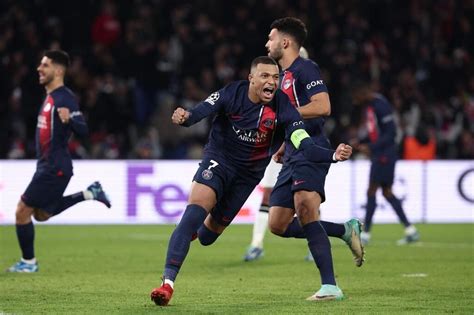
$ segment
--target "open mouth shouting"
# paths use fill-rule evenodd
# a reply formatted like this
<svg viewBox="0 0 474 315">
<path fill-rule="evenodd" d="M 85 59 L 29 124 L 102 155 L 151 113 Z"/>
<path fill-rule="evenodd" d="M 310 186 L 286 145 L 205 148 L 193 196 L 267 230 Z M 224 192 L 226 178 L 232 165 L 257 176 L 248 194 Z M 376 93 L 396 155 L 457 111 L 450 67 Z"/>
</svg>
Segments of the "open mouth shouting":
<svg viewBox="0 0 474 315">
<path fill-rule="evenodd" d="M 276 88 L 274 87 L 268 86 L 263 88 L 263 97 L 267 100 L 271 100 L 273 98 Z"/>
</svg>

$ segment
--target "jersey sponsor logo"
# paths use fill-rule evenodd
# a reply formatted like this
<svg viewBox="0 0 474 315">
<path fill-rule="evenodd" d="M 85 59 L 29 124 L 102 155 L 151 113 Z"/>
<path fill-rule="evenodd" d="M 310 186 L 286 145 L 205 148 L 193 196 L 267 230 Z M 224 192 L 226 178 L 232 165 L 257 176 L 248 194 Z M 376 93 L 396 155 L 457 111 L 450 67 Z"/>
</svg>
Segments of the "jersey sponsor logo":
<svg viewBox="0 0 474 315">
<path fill-rule="evenodd" d="M 51 107 L 51 103 L 48 102 L 44 107 L 43 110 L 44 112 L 48 112 L 50 111 L 52 106 Z"/>
<path fill-rule="evenodd" d="M 308 90 L 319 85 L 323 85 L 324 84 L 323 80 L 315 80 L 306 85 L 306 87 Z"/>
<path fill-rule="evenodd" d="M 204 101 L 212 105 L 216 105 L 215 104 L 219 98 L 220 96 L 219 92 L 215 92 L 209 96 L 209 97 Z"/>
<path fill-rule="evenodd" d="M 212 179 L 213 175 L 213 172 L 211 171 L 212 170 L 206 169 L 202 171 L 202 175 L 201 173 L 203 179 L 208 180 Z"/>
<path fill-rule="evenodd" d="M 45 116 L 39 115 L 38 118 L 37 124 L 37 128 L 44 129 L 48 128 L 47 127 L 47 120 Z"/>
<path fill-rule="evenodd" d="M 303 121 L 299 120 L 301 121 L 293 122 L 293 126 L 295 127 L 303 124 Z"/>
<path fill-rule="evenodd" d="M 261 131 L 255 130 L 245 130 L 239 129 L 234 126 L 232 126 L 232 127 L 238 138 L 239 139 L 246 142 L 259 144 L 261 143 L 265 143 L 265 140 L 266 142 L 268 136 L 268 132 Z"/>
<path fill-rule="evenodd" d="M 292 84 L 291 79 L 286 79 L 283 83 L 282 87 L 284 88 L 282 89 L 286 89 L 285 90 L 289 88 L 291 85 Z"/>
</svg>

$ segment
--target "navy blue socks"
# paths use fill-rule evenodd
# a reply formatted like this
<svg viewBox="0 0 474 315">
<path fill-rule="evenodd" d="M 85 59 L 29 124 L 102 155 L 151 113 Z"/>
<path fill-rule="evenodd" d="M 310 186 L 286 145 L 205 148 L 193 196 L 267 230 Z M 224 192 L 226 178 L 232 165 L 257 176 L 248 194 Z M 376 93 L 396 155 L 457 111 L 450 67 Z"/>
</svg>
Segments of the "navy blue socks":
<svg viewBox="0 0 474 315">
<path fill-rule="evenodd" d="M 298 217 L 294 217 L 293 220 L 288 226 L 285 232 L 281 235 L 280 236 L 287 238 L 306 238 L 306 235 L 297 218 Z"/>
<path fill-rule="evenodd" d="M 306 238 L 306 235 L 297 218 L 295 217 L 291 223 L 288 226 L 287 230 L 280 236 L 287 238 Z M 326 232 L 328 236 L 341 238 L 345 233 L 345 228 L 344 224 L 338 224 L 330 222 L 324 221 L 319 221 L 323 227 Z"/>
<path fill-rule="evenodd" d="M 324 229 L 318 220 L 307 224 L 302 227 L 306 234 L 308 242 L 308 246 L 318 268 L 320 272 L 321 279 L 321 283 L 324 284 L 336 285 L 334 273 L 331 249 L 329 239 Z"/>
<path fill-rule="evenodd" d="M 163 274 L 164 278 L 174 281 L 175 280 L 180 268 L 186 257 L 190 247 L 190 243 L 193 235 L 203 223 L 207 215 L 207 211 L 199 205 L 192 204 L 188 205 L 181 219 L 181 220 L 172 234 L 169 242 L 164 272 Z"/>
<path fill-rule="evenodd" d="M 386 197 L 386 199 L 391 205 L 395 211 L 401 223 L 406 227 L 410 226 L 410 224 L 408 220 L 402 207 L 401 203 L 399 199 L 392 195 L 391 197 Z"/>
<path fill-rule="evenodd" d="M 77 203 L 84 201 L 85 199 L 82 192 L 80 192 L 67 196 L 63 196 L 57 207 L 54 211 L 53 215 L 55 215 L 59 214 L 68 208 L 76 204 Z"/>
<path fill-rule="evenodd" d="M 16 230 L 17 236 L 22 253 L 22 258 L 27 260 L 35 258 L 34 251 L 34 238 L 35 234 L 33 222 L 22 225 L 16 224 Z"/>
<path fill-rule="evenodd" d="M 366 212 L 364 224 L 364 230 L 367 232 L 369 232 L 372 224 L 372 221 L 376 206 L 376 197 L 374 196 L 369 196 L 367 199 Z"/>
<path fill-rule="evenodd" d="M 212 231 L 205 226 L 205 224 L 202 224 L 200 228 L 198 230 L 198 238 L 200 242 L 203 246 L 207 246 L 213 244 L 217 239 L 220 235 L 220 234 L 213 231 Z"/>
<path fill-rule="evenodd" d="M 345 228 L 344 224 L 339 224 L 331 222 L 324 221 L 320 221 L 321 224 L 326 232 L 328 236 L 342 238 L 342 237 L 345 233 Z"/>
</svg>

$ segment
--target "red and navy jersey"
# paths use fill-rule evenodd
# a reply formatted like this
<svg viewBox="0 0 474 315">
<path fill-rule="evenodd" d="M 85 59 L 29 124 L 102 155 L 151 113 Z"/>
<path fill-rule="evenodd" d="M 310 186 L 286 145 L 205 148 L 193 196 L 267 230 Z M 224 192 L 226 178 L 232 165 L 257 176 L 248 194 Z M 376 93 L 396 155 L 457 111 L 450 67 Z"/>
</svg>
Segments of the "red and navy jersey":
<svg viewBox="0 0 474 315">
<path fill-rule="evenodd" d="M 285 139 L 289 137 L 294 130 L 304 128 L 304 124 L 297 110 L 290 105 L 288 97 L 278 89 L 273 99 L 269 104 L 255 104 L 248 98 L 249 81 L 236 81 L 209 96 L 206 100 L 200 103 L 190 111 L 191 115 L 183 126 L 189 126 L 212 114 L 215 115 L 211 129 L 208 142 L 205 148 L 205 155 L 215 157 L 222 157 L 221 162 L 228 163 L 239 168 L 243 172 L 247 172 L 261 176 L 271 157 L 279 148 Z"/>
<path fill-rule="evenodd" d="M 60 175 L 72 175 L 72 162 L 70 154 L 68 150 L 68 141 L 72 132 L 80 136 L 87 134 L 87 126 L 78 105 L 76 98 L 72 91 L 65 86 L 61 86 L 47 95 L 40 109 L 37 122 L 36 135 L 36 150 L 38 161 L 36 170 L 41 171 L 54 172 Z M 64 125 L 61 121 L 57 109 L 63 107 L 68 108 L 70 112 L 70 121 Z"/>
<path fill-rule="evenodd" d="M 306 105 L 310 102 L 312 96 L 322 92 L 329 92 L 321 76 L 319 67 L 316 63 L 309 59 L 298 57 L 288 68 L 280 73 L 280 88 L 289 98 L 292 104 L 295 108 Z M 330 143 L 323 130 L 325 118 L 320 117 L 304 120 L 306 130 L 316 144 L 326 148 L 330 148 Z M 294 154 L 294 148 L 290 145 L 286 145 L 285 157 L 286 161 L 304 159 L 302 153 L 298 153 Z"/>
<path fill-rule="evenodd" d="M 392 106 L 386 98 L 379 94 L 374 94 L 373 100 L 365 106 L 365 125 L 367 133 L 366 142 L 368 142 L 371 152 L 371 160 L 380 160 L 393 159 L 397 157 L 396 132 L 396 126 Z"/>
</svg>

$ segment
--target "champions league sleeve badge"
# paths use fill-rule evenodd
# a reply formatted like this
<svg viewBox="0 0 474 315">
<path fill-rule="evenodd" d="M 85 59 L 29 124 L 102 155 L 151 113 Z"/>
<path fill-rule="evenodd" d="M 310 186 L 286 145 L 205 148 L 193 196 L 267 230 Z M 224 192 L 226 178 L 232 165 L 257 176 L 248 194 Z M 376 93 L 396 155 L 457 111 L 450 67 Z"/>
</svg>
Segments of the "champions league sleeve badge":
<svg viewBox="0 0 474 315">
<path fill-rule="evenodd" d="M 203 170 L 201 175 L 203 179 L 208 180 L 212 179 L 213 175 L 213 172 L 211 170 L 207 169 Z"/>
</svg>

